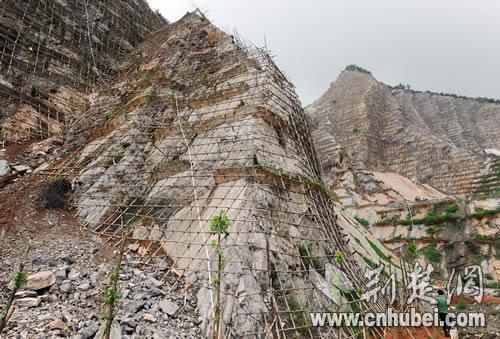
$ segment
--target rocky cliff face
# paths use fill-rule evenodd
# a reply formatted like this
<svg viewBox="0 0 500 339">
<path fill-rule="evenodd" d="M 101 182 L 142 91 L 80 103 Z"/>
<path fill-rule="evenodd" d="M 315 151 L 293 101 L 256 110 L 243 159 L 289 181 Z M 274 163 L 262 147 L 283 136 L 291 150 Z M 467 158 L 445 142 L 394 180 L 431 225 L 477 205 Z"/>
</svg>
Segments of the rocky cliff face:
<svg viewBox="0 0 500 339">
<path fill-rule="evenodd" d="M 394 201 L 435 197 L 446 203 L 451 198 L 426 185 L 420 186 L 394 173 L 361 171 L 362 166 L 387 168 L 388 153 L 383 148 L 385 125 L 383 114 L 397 100 L 383 84 L 364 85 L 360 77 L 354 94 L 341 86 L 334 91 L 345 94 L 344 113 L 356 106 L 356 122 L 341 114 L 337 118 L 321 111 L 316 118 L 326 125 L 312 130 L 293 87 L 263 50 L 244 45 L 239 38 L 222 32 L 197 11 L 169 25 L 138 0 L 114 2 L 60 0 L 3 6 L 0 36 L 5 41 L 0 86 L 9 102 L 2 112 L 2 135 L 7 147 L 0 150 L 0 203 L 2 286 L 7 285 L 24 245 L 33 237 L 33 260 L 28 260 L 27 269 L 41 280 L 38 287 L 17 295 L 16 310 L 6 332 L 9 337 L 31 333 L 43 336 L 67 336 L 76 332 L 88 339 L 97 334 L 99 305 L 113 257 L 111 246 L 124 238 L 128 243 L 120 276 L 123 306 L 116 317 L 118 332 L 139 337 L 212 336 L 216 319 L 217 281 L 221 281 L 221 323 L 225 337 L 356 337 L 365 334 L 356 328 L 311 328 L 308 312 L 339 310 L 381 311 L 387 309 L 387 299 L 380 296 L 376 302 L 359 300 L 366 286 L 365 269 L 383 263 L 385 273 L 401 274 L 399 258 L 369 232 L 387 240 L 364 224 L 380 222 L 378 214 L 390 213 L 395 230 L 384 233 L 406 237 L 395 217 L 407 218 Z M 62 181 L 72 194 L 58 196 L 61 210 L 48 210 L 38 204 L 47 189 Z M 217 246 L 212 224 L 214 216 L 227 216 L 230 225 Z M 444 139 L 429 130 L 424 141 L 445 155 L 447 147 L 461 155 L 464 146 L 441 146 L 434 141 Z M 346 127 L 362 137 L 349 139 L 355 147 L 347 154 L 339 140 L 347 139 Z M 389 140 L 399 141 L 407 122 L 399 118 Z M 383 205 L 381 209 L 357 214 L 366 200 Z M 469 150 L 471 166 L 482 166 L 483 159 Z M 440 167 L 436 172 L 452 185 L 453 179 Z M 386 187 L 396 178 L 401 182 L 399 189 Z M 338 136 L 331 132 L 338 122 L 343 128 Z M 370 334 L 379 337 L 383 333 L 375 327 Z M 0 297 L 5 297 L 9 291 L 0 288 Z M 490 173 L 485 188 L 496 177 Z M 38 68 L 43 55 L 46 67 Z M 380 121 L 370 118 L 379 113 Z M 415 186 L 423 191 L 414 195 Z M 17 48 L 21 40 L 25 49 Z M 224 259 L 217 258 L 221 249 Z"/>
<path fill-rule="evenodd" d="M 389 87 L 377 81 L 367 72 L 351 70 L 343 72 L 322 97 L 312 104 L 308 109 L 313 120 L 318 122 L 315 132 L 319 147 L 329 147 L 328 138 L 332 139 L 341 147 L 352 156 L 355 167 L 373 170 L 395 172 L 421 183 L 428 183 L 446 193 L 470 195 L 479 194 L 486 195 L 497 194 L 500 186 L 497 171 L 494 167 L 494 157 L 488 154 L 500 148 L 500 131 L 496 127 L 500 122 L 500 104 L 436 94 L 428 92 L 418 92 Z"/>
<path fill-rule="evenodd" d="M 117 74 L 121 59 L 128 54 L 151 33 L 166 26 L 166 21 L 150 9 L 144 0 L 132 0 L 111 2 L 98 0 L 92 1 L 49 0 L 31 1 L 15 1 L 5 0 L 0 5 L 0 98 L 3 104 L 0 110 L 0 140 L 7 143 L 37 137 L 44 137 L 62 134 L 65 122 L 74 119 L 75 112 L 81 111 L 85 102 L 83 96 L 89 93 L 95 85 L 104 83 Z"/>
<path fill-rule="evenodd" d="M 210 232 L 210 219 L 222 211 L 229 217 L 232 226 L 221 242 L 227 262 L 223 274 L 223 324 L 233 324 L 224 330 L 230 335 L 239 336 L 270 332 L 311 334 L 317 330 L 307 328 L 292 316 L 294 309 L 322 309 L 332 302 L 340 306 L 343 298 L 329 288 L 332 279 L 340 279 L 340 285 L 362 286 L 365 258 L 380 260 L 373 249 L 365 249 L 362 244 L 370 234 L 360 230 L 347 217 L 339 222 L 321 178 L 308 125 L 292 86 L 265 53 L 244 47 L 239 40 L 224 33 L 199 14 L 189 14 L 138 49 L 139 59 L 129 64 L 125 72 L 110 88 L 95 94 L 86 113 L 95 120 L 90 126 L 85 118 L 72 126 L 74 140 L 69 140 L 70 156 L 63 166 L 73 170 L 57 173 L 75 180 L 75 203 L 80 216 L 89 227 L 104 235 L 113 236 L 129 231 L 131 240 L 138 242 L 144 255 L 156 257 L 147 262 L 174 270 L 196 289 L 199 311 L 208 335 L 212 329 L 214 295 L 212 277 L 217 267 L 215 253 L 210 244 L 216 239 Z M 276 329 L 270 326 L 276 313 L 280 314 L 286 325 Z M 358 235 L 359 241 L 347 243 L 350 235 Z M 75 152 L 72 147 L 86 146 Z"/>
</svg>

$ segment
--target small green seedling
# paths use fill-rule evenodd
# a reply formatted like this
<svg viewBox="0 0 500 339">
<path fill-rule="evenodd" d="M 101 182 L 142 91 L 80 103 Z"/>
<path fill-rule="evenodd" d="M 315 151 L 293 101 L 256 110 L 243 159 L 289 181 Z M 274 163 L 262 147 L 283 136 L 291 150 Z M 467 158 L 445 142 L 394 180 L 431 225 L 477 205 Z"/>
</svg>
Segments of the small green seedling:
<svg viewBox="0 0 500 339">
<path fill-rule="evenodd" d="M 339 264 L 340 264 L 344 261 L 344 257 L 343 253 L 339 250 L 336 250 L 335 255 L 335 261 Z"/>
<path fill-rule="evenodd" d="M 216 301 L 214 316 L 215 326 L 213 334 L 213 338 L 215 339 L 220 337 L 221 327 L 221 283 L 222 271 L 226 261 L 224 253 L 221 247 L 221 235 L 227 233 L 230 226 L 230 221 L 228 216 L 222 210 L 219 215 L 212 216 L 210 227 L 211 233 L 216 235 L 217 239 L 212 241 L 211 245 L 218 257 L 218 264 L 217 275 L 213 274 L 211 278 L 212 279 L 212 283 L 215 287 L 217 295 L 217 303 Z"/>
<path fill-rule="evenodd" d="M 0 335 L 3 330 L 6 326 L 12 313 L 11 308 L 15 298 L 15 295 L 20 288 L 27 283 L 28 278 L 28 274 L 24 270 L 24 263 L 28 255 L 31 245 L 31 240 L 30 240 L 25 250 L 24 256 L 22 258 L 17 271 L 13 279 L 13 283 L 14 287 L 11 291 L 6 305 L 4 309 L 4 313 L 0 319 Z"/>
</svg>

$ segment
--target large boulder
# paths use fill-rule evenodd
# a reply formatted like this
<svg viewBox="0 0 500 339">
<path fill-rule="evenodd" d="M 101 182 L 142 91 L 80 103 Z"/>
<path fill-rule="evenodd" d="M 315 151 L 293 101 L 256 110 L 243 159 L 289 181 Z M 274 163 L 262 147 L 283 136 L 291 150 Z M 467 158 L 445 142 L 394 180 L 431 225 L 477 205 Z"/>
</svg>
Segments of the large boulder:
<svg viewBox="0 0 500 339">
<path fill-rule="evenodd" d="M 355 290 L 352 283 L 345 273 L 334 265 L 328 262 L 325 266 L 325 278 L 330 284 L 344 293 L 349 293 Z"/>
<path fill-rule="evenodd" d="M 175 303 L 170 301 L 167 299 L 166 299 L 159 303 L 159 307 L 162 311 L 166 313 L 170 316 L 174 316 L 177 312 L 179 310 L 179 306 Z"/>
<path fill-rule="evenodd" d="M 54 272 L 52 271 L 41 271 L 28 277 L 27 282 L 24 288 L 30 290 L 39 290 L 44 289 L 50 287 L 56 283 L 56 277 Z"/>
</svg>

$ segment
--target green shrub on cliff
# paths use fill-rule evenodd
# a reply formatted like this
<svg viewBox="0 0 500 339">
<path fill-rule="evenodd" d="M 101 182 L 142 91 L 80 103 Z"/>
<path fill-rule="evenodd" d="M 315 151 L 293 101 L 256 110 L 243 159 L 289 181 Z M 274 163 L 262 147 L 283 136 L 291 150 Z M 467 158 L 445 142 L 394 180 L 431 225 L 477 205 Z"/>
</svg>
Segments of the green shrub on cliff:
<svg viewBox="0 0 500 339">
<path fill-rule="evenodd" d="M 357 65 L 353 64 L 346 66 L 345 71 L 356 71 L 367 74 L 371 75 L 371 72 Z"/>
</svg>

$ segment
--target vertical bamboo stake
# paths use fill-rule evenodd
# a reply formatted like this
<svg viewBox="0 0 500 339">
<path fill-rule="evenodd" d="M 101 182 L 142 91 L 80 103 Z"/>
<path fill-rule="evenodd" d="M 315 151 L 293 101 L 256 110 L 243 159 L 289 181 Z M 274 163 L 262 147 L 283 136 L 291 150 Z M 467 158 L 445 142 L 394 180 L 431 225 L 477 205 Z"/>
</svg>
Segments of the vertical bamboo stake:
<svg viewBox="0 0 500 339">
<path fill-rule="evenodd" d="M 217 284 L 217 297 L 215 315 L 216 313 L 215 320 L 215 338 L 220 338 L 220 334 L 221 310 L 221 280 L 222 262 L 222 258 L 220 246 L 221 240 L 221 235 L 219 232 L 218 234 L 218 260 Z"/>
<path fill-rule="evenodd" d="M 217 292 L 215 309 L 214 320 L 214 326 L 213 339 L 223 338 L 223 334 L 221 334 L 221 323 L 222 319 L 221 312 L 221 286 L 222 270 L 224 266 L 224 254 L 221 247 L 221 237 L 222 233 L 226 233 L 230 225 L 230 221 L 228 217 L 227 217 L 222 210 L 219 215 L 215 215 L 211 220 L 211 233 L 217 234 L 217 241 L 212 242 L 212 246 L 217 253 L 218 257 L 218 266 L 217 277 L 214 284 Z"/>
<path fill-rule="evenodd" d="M 115 266 L 110 276 L 110 286 L 105 292 L 105 299 L 106 309 L 104 314 L 106 322 L 104 331 L 102 336 L 106 339 L 110 338 L 111 327 L 115 316 L 116 300 L 119 296 L 118 291 L 118 286 L 119 274 L 123 257 L 128 232 L 126 231 L 123 235 L 122 242 L 117 257 Z"/>
<path fill-rule="evenodd" d="M 26 283 L 26 278 L 24 270 L 24 264 L 27 258 L 31 245 L 31 238 L 19 265 L 18 270 L 15 276 L 14 281 L 14 286 L 9 296 L 4 313 L 0 321 L 0 334 L 3 330 L 7 324 L 11 314 L 10 309 L 15 298 L 15 295 L 20 287 Z"/>
</svg>

